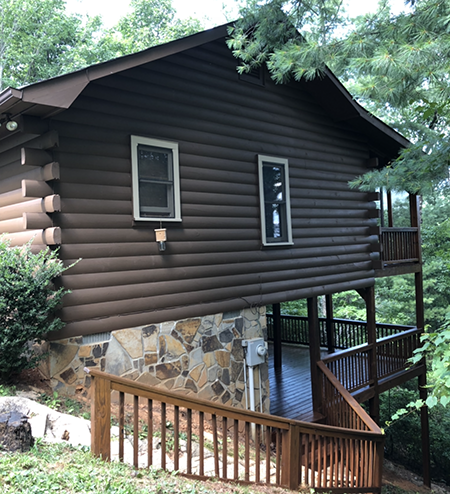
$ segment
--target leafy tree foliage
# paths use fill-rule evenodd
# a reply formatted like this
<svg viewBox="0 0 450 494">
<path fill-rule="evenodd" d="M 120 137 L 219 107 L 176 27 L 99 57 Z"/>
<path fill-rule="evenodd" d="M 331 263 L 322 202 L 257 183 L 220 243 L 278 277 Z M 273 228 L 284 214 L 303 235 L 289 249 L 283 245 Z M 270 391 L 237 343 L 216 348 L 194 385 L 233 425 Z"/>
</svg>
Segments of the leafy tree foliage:
<svg viewBox="0 0 450 494">
<path fill-rule="evenodd" d="M 450 113 L 449 105 L 450 81 L 447 61 L 450 54 L 450 0 L 423 0 L 409 1 L 407 11 L 397 15 L 393 14 L 388 0 L 381 0 L 375 13 L 351 19 L 344 13 L 341 0 L 293 0 L 249 0 L 246 8 L 242 10 L 243 18 L 230 32 L 229 44 L 237 58 L 241 59 L 240 71 L 249 71 L 252 67 L 266 64 L 276 82 L 284 82 L 290 78 L 309 79 L 321 76 L 329 66 L 362 104 L 411 139 L 415 144 L 404 151 L 397 161 L 381 170 L 371 172 L 356 180 L 353 185 L 372 190 L 380 186 L 393 190 L 404 190 L 415 193 L 429 191 L 438 186 L 448 186 L 448 175 L 450 143 L 448 137 Z"/>
<path fill-rule="evenodd" d="M 30 244 L 19 247 L 10 247 L 8 242 L 0 237 L 0 277 L 2 281 L 0 285 L 0 377 L 5 378 L 11 378 L 22 370 L 34 367 L 42 357 L 32 345 L 42 341 L 46 333 L 59 329 L 65 324 L 54 314 L 66 292 L 63 288 L 55 289 L 52 283 L 55 277 L 59 276 L 65 269 L 61 261 L 57 259 L 57 252 L 48 250 L 42 251 L 37 254 L 32 253 Z"/>
<path fill-rule="evenodd" d="M 390 423 L 389 427 L 385 428 L 385 454 L 388 459 L 401 464 L 420 475 L 422 474 L 422 454 L 420 414 L 415 411 L 397 421 Z M 450 409 L 439 405 L 430 410 L 429 417 L 431 461 L 431 476 L 434 481 L 450 483 L 450 435 L 446 433 L 450 426 Z M 417 401 L 418 395 L 416 382 L 410 381 L 403 386 L 395 388 L 380 395 L 380 423 L 390 422 L 393 411 L 403 408 L 409 403 Z"/>
<path fill-rule="evenodd" d="M 201 23 L 197 20 L 191 18 L 185 21 L 177 20 L 175 16 L 176 12 L 172 5 L 171 0 L 131 0 L 131 6 L 133 10 L 128 16 L 121 19 L 115 29 L 121 36 L 123 54 L 135 52 L 185 36 L 195 33 L 202 29 Z"/>
<path fill-rule="evenodd" d="M 64 69 L 80 36 L 88 36 L 92 34 L 91 26 L 82 29 L 80 17 L 74 16 L 69 16 L 64 13 L 65 5 L 64 0 L 0 0 L 0 90 L 10 85 L 15 87 L 39 80 L 49 78 L 60 74 Z"/>
<path fill-rule="evenodd" d="M 191 19 L 184 21 L 177 20 L 170 0 L 132 0 L 131 5 L 133 9 L 130 14 L 121 19 L 113 29 L 105 29 L 99 16 L 84 19 L 79 15 L 68 15 L 65 10 L 65 0 L 0 0 L 0 91 L 8 86 L 17 87 L 53 77 L 97 63 L 145 49 L 201 30 L 201 22 Z"/>
</svg>

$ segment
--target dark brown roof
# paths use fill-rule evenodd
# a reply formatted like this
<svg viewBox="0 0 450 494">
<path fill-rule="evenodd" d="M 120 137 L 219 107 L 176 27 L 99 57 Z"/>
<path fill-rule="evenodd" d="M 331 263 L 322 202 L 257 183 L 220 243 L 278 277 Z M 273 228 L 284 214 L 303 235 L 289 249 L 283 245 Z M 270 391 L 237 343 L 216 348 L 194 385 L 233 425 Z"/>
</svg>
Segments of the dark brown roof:
<svg viewBox="0 0 450 494">
<path fill-rule="evenodd" d="M 19 89 L 8 88 L 0 93 L 0 114 L 10 113 L 13 118 L 21 114 L 47 117 L 69 107 L 88 84 L 92 81 L 148 63 L 201 45 L 222 38 L 227 38 L 227 24 L 136 53 L 91 66 L 81 70 L 32 84 Z M 369 141 L 379 153 L 388 157 L 395 157 L 401 148 L 409 145 L 409 141 L 390 127 L 361 107 L 333 74 L 328 70 L 323 77 L 310 82 L 303 83 L 306 90 L 316 97 L 319 102 L 336 121 L 344 120 L 367 135 Z"/>
</svg>

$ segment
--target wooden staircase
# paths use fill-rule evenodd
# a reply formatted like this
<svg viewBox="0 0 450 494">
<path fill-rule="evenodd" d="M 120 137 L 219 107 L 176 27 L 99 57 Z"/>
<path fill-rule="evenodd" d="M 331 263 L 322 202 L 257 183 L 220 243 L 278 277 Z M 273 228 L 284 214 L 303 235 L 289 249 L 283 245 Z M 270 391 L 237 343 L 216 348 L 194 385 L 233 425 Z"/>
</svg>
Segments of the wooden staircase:
<svg viewBox="0 0 450 494">
<path fill-rule="evenodd" d="M 325 423 L 310 423 L 234 408 L 152 387 L 95 370 L 87 370 L 92 378 L 92 452 L 107 460 L 112 459 L 111 440 L 111 421 L 118 423 L 118 460 L 125 461 L 127 443 L 132 444 L 131 461 L 135 467 L 141 466 L 143 454 L 146 466 L 156 465 L 164 469 L 176 471 L 183 475 L 199 479 L 213 478 L 241 483 L 260 483 L 297 489 L 299 485 L 307 485 L 319 492 L 348 493 L 381 492 L 381 479 L 384 439 L 380 429 L 323 363 L 319 362 L 318 367 L 323 379 L 322 399 Z M 112 408 L 111 393 L 118 395 L 118 405 Z M 154 436 L 160 438 L 159 448 L 154 448 Z M 128 416 L 132 416 L 131 423 L 125 423 Z M 147 438 L 141 439 L 145 430 Z"/>
</svg>

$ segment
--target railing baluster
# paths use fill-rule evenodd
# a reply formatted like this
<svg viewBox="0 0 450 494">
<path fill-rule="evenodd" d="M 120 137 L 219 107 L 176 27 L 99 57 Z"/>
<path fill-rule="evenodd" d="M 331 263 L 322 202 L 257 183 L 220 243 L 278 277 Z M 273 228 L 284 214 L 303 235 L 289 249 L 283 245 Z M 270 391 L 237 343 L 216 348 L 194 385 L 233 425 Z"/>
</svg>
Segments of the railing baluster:
<svg viewBox="0 0 450 494">
<path fill-rule="evenodd" d="M 147 405 L 148 405 L 147 426 L 148 430 L 147 443 L 147 466 L 150 467 L 153 463 L 153 400 L 149 399 Z"/>
<path fill-rule="evenodd" d="M 266 452 L 266 483 L 270 484 L 271 472 L 271 468 L 270 470 L 271 465 L 270 460 L 271 454 L 271 429 L 268 425 L 266 428 L 265 440 Z"/>
<path fill-rule="evenodd" d="M 187 415 L 187 474 L 191 474 L 192 472 L 192 411 L 189 407 L 186 411 Z M 199 448 L 203 448 L 203 444 L 199 444 Z"/>
<path fill-rule="evenodd" d="M 257 423 L 255 430 L 255 482 L 258 483 L 260 482 L 260 459 L 261 437 L 261 425 Z"/>
<path fill-rule="evenodd" d="M 317 487 L 319 488 L 323 487 L 323 464 L 327 465 L 326 464 L 326 457 L 324 458 L 323 444 L 324 438 L 318 436 L 317 459 Z M 323 460 L 325 460 L 324 464 Z"/>
<path fill-rule="evenodd" d="M 233 446 L 234 468 L 234 480 L 238 480 L 239 478 L 239 421 L 235 419 L 234 421 L 233 436 L 233 442 L 234 446 Z"/>
<path fill-rule="evenodd" d="M 164 471 L 166 468 L 166 429 L 167 425 L 166 412 L 166 404 L 165 402 L 161 402 L 161 467 Z"/>
<path fill-rule="evenodd" d="M 134 409 L 133 432 L 133 464 L 135 468 L 138 468 L 139 438 L 139 396 L 134 396 L 133 405 L 134 403 Z"/>
<path fill-rule="evenodd" d="M 281 485 L 281 431 L 277 428 L 275 429 L 276 435 L 276 440 L 275 444 L 276 452 L 276 473 L 275 471 L 276 483 L 277 485 Z"/>
<path fill-rule="evenodd" d="M 124 457 L 124 437 L 125 417 L 124 406 L 125 396 L 123 392 L 120 392 L 119 395 L 119 461 L 123 461 Z"/>
<path fill-rule="evenodd" d="M 212 417 L 213 442 L 214 456 L 214 460 L 215 476 L 220 479 L 219 462 L 218 438 L 217 427 L 217 418 L 215 414 L 213 414 Z"/>
<path fill-rule="evenodd" d="M 174 467 L 177 472 L 179 469 L 179 406 L 175 405 L 174 408 Z"/>
<path fill-rule="evenodd" d="M 204 412 L 200 410 L 199 415 L 199 448 L 200 452 L 199 457 L 199 470 L 200 476 L 204 476 Z"/>
<path fill-rule="evenodd" d="M 227 480 L 227 463 L 228 459 L 227 442 L 227 418 L 223 416 L 222 421 L 222 449 L 223 457 L 222 455 L 223 467 L 223 478 Z"/>
<path fill-rule="evenodd" d="M 248 481 L 250 480 L 250 423 L 246 421 L 245 424 L 245 480 Z"/>
</svg>

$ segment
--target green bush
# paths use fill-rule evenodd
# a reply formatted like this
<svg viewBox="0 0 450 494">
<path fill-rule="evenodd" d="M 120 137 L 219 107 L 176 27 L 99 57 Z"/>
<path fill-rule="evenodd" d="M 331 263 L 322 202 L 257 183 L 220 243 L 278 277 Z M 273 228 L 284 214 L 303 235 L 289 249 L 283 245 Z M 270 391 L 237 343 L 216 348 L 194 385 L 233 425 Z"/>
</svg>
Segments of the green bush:
<svg viewBox="0 0 450 494">
<path fill-rule="evenodd" d="M 422 454 L 421 431 L 420 411 L 415 410 L 399 419 L 392 422 L 386 429 L 385 454 L 388 459 L 401 464 L 422 476 Z M 450 483 L 450 409 L 437 405 L 429 410 L 431 465 L 431 476 L 434 481 Z M 417 381 L 413 380 L 406 383 L 402 386 L 380 395 L 380 424 L 390 420 L 391 415 L 397 410 L 404 407 L 410 402 L 418 399 Z"/>
<path fill-rule="evenodd" d="M 55 316 L 55 312 L 66 292 L 63 288 L 55 288 L 52 281 L 66 269 L 57 257 L 57 252 L 47 249 L 36 254 L 31 252 L 31 243 L 17 247 L 11 247 L 6 239 L 0 237 L 0 377 L 10 380 L 24 369 L 35 367 L 43 356 L 34 350 L 33 345 L 42 342 L 46 333 L 62 328 L 64 324 L 59 318 Z"/>
</svg>

